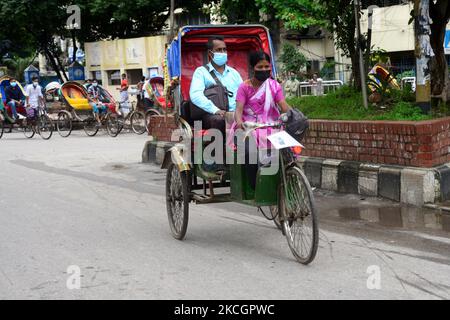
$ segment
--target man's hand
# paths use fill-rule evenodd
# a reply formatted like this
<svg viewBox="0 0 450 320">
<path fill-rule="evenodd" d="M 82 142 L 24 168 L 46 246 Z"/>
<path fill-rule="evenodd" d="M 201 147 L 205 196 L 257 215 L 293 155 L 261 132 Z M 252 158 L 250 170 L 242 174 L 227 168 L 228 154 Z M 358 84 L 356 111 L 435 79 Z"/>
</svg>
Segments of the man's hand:
<svg viewBox="0 0 450 320">
<path fill-rule="evenodd" d="M 222 116 L 223 118 L 225 116 L 226 112 L 222 110 L 220 110 L 218 111 L 214 114 Z"/>
</svg>

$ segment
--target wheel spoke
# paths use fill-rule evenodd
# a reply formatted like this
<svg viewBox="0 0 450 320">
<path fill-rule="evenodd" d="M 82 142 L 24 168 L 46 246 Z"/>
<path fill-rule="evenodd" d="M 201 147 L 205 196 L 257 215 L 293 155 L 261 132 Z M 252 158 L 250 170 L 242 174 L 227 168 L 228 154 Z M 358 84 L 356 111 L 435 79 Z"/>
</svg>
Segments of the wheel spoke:
<svg viewBox="0 0 450 320">
<path fill-rule="evenodd" d="M 294 167 L 289 170 L 286 175 L 286 185 L 282 190 L 283 193 L 280 196 L 282 214 L 285 220 L 284 223 L 287 241 L 294 255 L 301 262 L 306 264 L 312 261 L 315 255 L 317 248 L 317 226 L 315 225 L 312 206 L 312 192 L 307 184 L 307 180 L 298 168 Z"/>
</svg>

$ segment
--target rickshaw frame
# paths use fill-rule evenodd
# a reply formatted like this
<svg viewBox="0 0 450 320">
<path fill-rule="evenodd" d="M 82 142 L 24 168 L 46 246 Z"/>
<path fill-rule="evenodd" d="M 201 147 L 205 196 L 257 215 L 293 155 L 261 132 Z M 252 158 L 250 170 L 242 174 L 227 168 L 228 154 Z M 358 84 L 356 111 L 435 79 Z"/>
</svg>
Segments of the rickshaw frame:
<svg viewBox="0 0 450 320">
<path fill-rule="evenodd" d="M 170 89 L 170 99 L 173 103 L 174 115 L 179 126 L 179 133 L 181 140 L 191 144 L 190 149 L 187 144 L 178 143 L 166 152 L 161 168 L 167 169 L 166 188 L 166 200 L 169 223 L 174 238 L 181 240 L 185 239 L 189 214 L 189 203 L 202 204 L 207 204 L 229 202 L 237 202 L 259 208 L 266 218 L 274 221 L 286 237 L 290 248 L 297 261 L 303 264 L 309 264 L 315 257 L 318 246 L 318 225 L 312 190 L 306 177 L 297 162 L 291 150 L 284 149 L 280 150 L 280 170 L 271 175 L 261 175 L 261 168 L 258 169 L 255 190 L 251 188 L 243 165 L 235 162 L 229 165 L 229 171 L 220 173 L 207 171 L 202 167 L 202 163 L 192 163 L 196 152 L 203 152 L 204 144 L 199 148 L 191 141 L 200 132 L 194 132 L 191 127 L 192 121 L 185 116 L 186 112 L 182 108 L 188 108 L 183 90 L 186 92 L 187 85 L 183 83 L 182 64 L 182 47 L 183 39 L 190 30 L 216 30 L 212 35 L 202 34 L 201 38 L 207 38 L 213 35 L 222 35 L 219 30 L 246 29 L 259 29 L 264 31 L 267 37 L 265 45 L 272 60 L 272 75 L 276 79 L 276 69 L 274 59 L 274 52 L 269 31 L 265 26 L 258 25 L 228 26 L 205 25 L 207 26 L 188 26 L 181 28 L 179 33 L 167 50 L 170 77 L 175 83 Z M 303 222 L 311 217 L 311 238 L 310 248 L 307 255 L 302 255 L 294 244 L 293 233 L 293 225 L 299 221 Z M 266 216 L 261 207 L 270 206 L 271 217 Z M 221 188 L 230 188 L 230 193 L 219 193 L 215 191 Z M 179 65 L 172 58 L 178 54 L 173 54 L 172 50 L 178 51 Z M 245 37 L 241 34 L 235 36 L 231 32 L 228 36 Z M 302 196 L 295 192 L 302 189 Z M 228 118 L 232 118 L 232 114 L 227 113 Z M 282 128 L 282 123 L 274 125 Z M 190 55 L 194 57 L 194 53 L 189 51 Z M 290 177 L 295 175 L 295 181 Z M 234 161 L 237 155 L 233 154 Z M 273 192 L 274 187 L 278 192 Z"/>
<path fill-rule="evenodd" d="M 88 136 L 95 136 L 98 132 L 100 128 L 96 126 L 90 134 L 86 128 L 90 125 L 96 125 L 95 115 L 92 109 L 90 110 L 86 109 L 78 110 L 70 104 L 63 92 L 63 86 L 72 85 L 78 88 L 85 96 L 90 104 L 90 100 L 88 96 L 87 89 L 79 83 L 75 81 L 69 81 L 62 84 L 60 90 L 60 100 L 61 108 L 57 111 L 58 117 L 56 122 L 58 131 L 62 138 L 66 138 L 70 136 L 72 132 L 74 122 L 82 123 L 85 131 Z M 115 121 L 117 123 L 117 127 L 115 131 L 113 131 L 109 128 L 108 123 L 113 121 L 108 119 L 112 117 L 117 117 L 117 114 L 112 112 L 107 104 L 104 105 L 107 106 L 106 114 L 100 114 L 102 126 L 105 125 L 108 133 L 111 137 L 117 137 L 121 130 L 117 119 Z M 67 131 L 63 131 L 60 126 L 62 122 L 68 122 L 69 124 Z M 113 97 L 104 89 L 110 97 Z"/>
</svg>

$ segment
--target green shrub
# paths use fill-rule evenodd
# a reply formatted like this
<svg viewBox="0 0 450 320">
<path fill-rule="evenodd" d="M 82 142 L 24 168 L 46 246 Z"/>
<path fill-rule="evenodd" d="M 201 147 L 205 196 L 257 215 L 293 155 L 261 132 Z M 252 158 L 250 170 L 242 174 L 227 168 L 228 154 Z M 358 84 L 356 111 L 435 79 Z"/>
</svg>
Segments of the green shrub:
<svg viewBox="0 0 450 320">
<path fill-rule="evenodd" d="M 404 121 L 408 120 L 415 121 L 431 119 L 433 115 L 424 115 L 419 107 L 414 104 L 414 95 L 407 91 L 393 90 L 390 92 L 389 103 L 386 108 L 382 109 L 371 105 L 367 111 L 363 106 L 361 93 L 356 91 L 350 87 L 345 86 L 336 91 L 324 96 L 309 96 L 289 99 L 288 102 L 291 106 L 299 109 L 311 119 L 348 120 L 393 120 Z"/>
</svg>

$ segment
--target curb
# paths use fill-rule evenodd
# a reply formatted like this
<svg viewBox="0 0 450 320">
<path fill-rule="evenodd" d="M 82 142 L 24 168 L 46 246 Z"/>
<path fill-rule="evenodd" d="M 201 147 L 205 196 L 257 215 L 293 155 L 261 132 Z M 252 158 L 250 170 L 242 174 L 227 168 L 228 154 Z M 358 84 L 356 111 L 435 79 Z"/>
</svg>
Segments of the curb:
<svg viewBox="0 0 450 320">
<path fill-rule="evenodd" d="M 312 186 L 323 189 L 344 193 L 359 194 L 365 196 L 376 196 L 403 203 L 418 206 L 422 206 L 426 204 L 433 204 L 442 201 L 450 200 L 450 166 L 447 165 L 435 168 L 419 168 L 385 165 L 381 165 L 357 162 L 326 159 L 321 158 L 303 157 L 301 164 Z"/>
<path fill-rule="evenodd" d="M 437 203 L 450 200 L 450 164 L 432 168 L 418 168 L 389 165 L 381 165 L 342 160 L 308 157 L 302 157 L 299 162 L 312 186 L 318 188 L 343 193 L 359 194 L 359 195 L 385 198 L 394 201 L 421 207 L 425 205 L 430 207 Z M 156 141 L 147 141 L 142 152 L 142 162 L 161 165 L 164 159 L 165 153 L 176 143 Z"/>
</svg>

